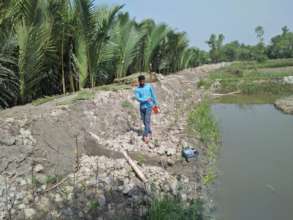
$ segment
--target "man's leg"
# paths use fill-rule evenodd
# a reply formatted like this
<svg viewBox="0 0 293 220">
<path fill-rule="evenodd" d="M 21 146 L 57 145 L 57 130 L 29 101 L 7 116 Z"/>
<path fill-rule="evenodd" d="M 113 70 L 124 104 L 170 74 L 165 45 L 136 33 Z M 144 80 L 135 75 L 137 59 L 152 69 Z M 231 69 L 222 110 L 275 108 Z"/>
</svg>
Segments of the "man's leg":
<svg viewBox="0 0 293 220">
<path fill-rule="evenodd" d="M 150 133 L 150 135 L 152 134 L 151 127 L 151 118 L 152 108 L 148 108 L 147 110 L 146 108 L 145 121 L 145 130 L 147 137 Z"/>
<path fill-rule="evenodd" d="M 141 119 L 144 125 L 143 138 L 147 136 L 146 125 L 146 109 L 140 109 Z"/>
</svg>

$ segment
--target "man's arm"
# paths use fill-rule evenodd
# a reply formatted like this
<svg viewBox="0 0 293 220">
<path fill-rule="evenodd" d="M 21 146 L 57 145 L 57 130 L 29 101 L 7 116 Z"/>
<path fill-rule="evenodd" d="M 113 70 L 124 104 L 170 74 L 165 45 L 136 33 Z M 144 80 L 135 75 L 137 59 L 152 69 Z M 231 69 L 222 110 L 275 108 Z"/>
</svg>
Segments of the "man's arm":
<svg viewBox="0 0 293 220">
<path fill-rule="evenodd" d="M 135 97 L 138 102 L 142 103 L 147 102 L 147 99 L 143 98 L 140 97 L 140 93 L 136 90 L 135 91 Z"/>
<path fill-rule="evenodd" d="M 155 105 L 159 105 L 158 104 L 157 98 L 153 87 L 151 84 L 150 88 L 151 92 L 151 97 Z"/>
</svg>

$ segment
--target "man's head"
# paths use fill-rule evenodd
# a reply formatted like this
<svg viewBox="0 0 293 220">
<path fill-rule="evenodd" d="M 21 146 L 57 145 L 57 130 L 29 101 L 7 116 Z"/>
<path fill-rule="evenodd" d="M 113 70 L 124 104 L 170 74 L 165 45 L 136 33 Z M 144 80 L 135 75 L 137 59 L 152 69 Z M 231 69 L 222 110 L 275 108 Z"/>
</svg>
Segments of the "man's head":
<svg viewBox="0 0 293 220">
<path fill-rule="evenodd" d="M 144 86 L 145 82 L 145 76 L 144 75 L 140 75 L 138 78 L 139 86 L 142 87 Z"/>
</svg>

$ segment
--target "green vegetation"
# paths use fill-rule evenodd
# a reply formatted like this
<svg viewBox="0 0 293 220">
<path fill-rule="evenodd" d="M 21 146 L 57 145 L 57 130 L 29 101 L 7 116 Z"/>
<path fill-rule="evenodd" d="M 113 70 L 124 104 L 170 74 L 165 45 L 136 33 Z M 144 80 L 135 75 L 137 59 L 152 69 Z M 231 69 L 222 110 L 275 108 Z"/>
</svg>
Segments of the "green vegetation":
<svg viewBox="0 0 293 220">
<path fill-rule="evenodd" d="M 207 147 L 206 151 L 209 165 L 208 169 L 206 173 L 203 177 L 203 183 L 206 184 L 213 182 L 216 177 L 215 169 L 215 163 L 217 155 L 218 149 L 218 144 L 220 136 L 218 126 L 213 116 L 208 101 L 203 101 L 192 111 L 189 113 L 188 122 L 188 126 L 190 130 L 191 134 L 199 134 L 202 142 Z"/>
<path fill-rule="evenodd" d="M 282 33 L 272 38 L 269 45 L 264 44 L 264 29 L 259 25 L 254 31 L 259 42 L 254 46 L 241 44 L 237 41 L 224 44 L 224 34 L 212 34 L 207 43 L 210 48 L 209 53 L 190 46 L 185 32 L 177 32 L 164 23 L 156 24 L 151 18 L 138 22 L 131 18 L 127 12 L 121 12 L 122 6 L 95 6 L 92 0 L 62 0 L 58 1 L 48 0 L 3 0 L 0 5 L 0 109 L 20 104 L 24 104 L 39 98 L 75 92 L 85 88 L 91 88 L 111 83 L 116 79 L 128 76 L 134 73 L 149 72 L 159 72 L 165 74 L 179 71 L 185 68 L 194 67 L 204 63 L 241 60 L 254 60 L 262 63 L 269 58 L 293 58 L 293 33 L 286 27 L 282 27 Z M 272 68 L 267 63 L 267 68 Z"/>
<path fill-rule="evenodd" d="M 274 103 L 274 101 L 279 97 L 274 95 L 267 96 L 269 95 L 252 95 L 254 96 L 248 95 L 238 94 L 236 95 L 227 95 L 218 97 L 213 100 L 214 103 L 233 104 L 245 105 L 246 104 L 263 104 Z"/>
<path fill-rule="evenodd" d="M 188 124 L 189 128 L 192 133 L 199 133 L 201 139 L 204 144 L 213 144 L 218 142 L 219 138 L 219 132 L 217 124 L 211 112 L 211 111 L 210 107 L 207 101 L 203 101 L 192 111 L 189 114 L 188 120 Z"/>
<path fill-rule="evenodd" d="M 210 49 L 209 53 L 210 61 L 214 63 L 224 61 L 246 61 L 251 60 L 260 62 L 264 62 L 268 59 L 293 58 L 293 32 L 290 32 L 287 26 L 282 28 L 282 33 L 278 35 L 273 37 L 268 45 L 265 45 L 264 40 L 265 31 L 263 27 L 257 26 L 255 30 L 256 37 L 259 42 L 255 45 L 246 45 L 238 41 L 234 41 L 224 44 L 224 40 L 225 38 L 223 34 L 212 34 L 207 42 Z"/>
<path fill-rule="evenodd" d="M 72 101 L 74 102 L 82 100 L 89 100 L 93 98 L 94 98 L 95 93 L 93 91 L 89 90 L 81 90 L 83 91 L 79 91 L 75 97 L 74 97 Z"/>
<path fill-rule="evenodd" d="M 134 108 L 133 104 L 128 101 L 129 100 L 124 100 L 121 104 L 121 105 L 123 108 L 132 109 Z"/>
<path fill-rule="evenodd" d="M 208 185 L 213 182 L 215 181 L 216 177 L 217 177 L 215 172 L 214 167 L 209 167 L 206 174 L 203 178 L 203 183 L 204 185 Z"/>
<path fill-rule="evenodd" d="M 96 87 L 95 90 L 98 91 L 115 91 L 113 92 L 124 90 L 130 89 L 133 88 L 129 85 L 121 84 L 107 84 L 109 85 L 104 85 Z"/>
<path fill-rule="evenodd" d="M 195 48 L 190 48 L 185 32 L 177 32 L 165 24 L 156 24 L 153 20 L 149 19 L 138 22 L 131 18 L 127 12 L 121 12 L 122 6 L 95 6 L 93 0 L 62 0 L 58 1 L 48 0 L 5 0 L 0 3 L 0 106 L 3 108 L 19 104 L 23 104 L 42 97 L 75 92 L 82 89 L 111 83 L 115 79 L 139 72 L 153 72 L 168 73 L 177 71 L 189 67 L 193 67 L 207 62 L 207 53 Z"/>
<path fill-rule="evenodd" d="M 59 177 L 55 176 L 48 175 L 47 177 L 46 175 L 46 180 L 45 181 L 46 185 L 51 185 L 57 183 L 58 179 L 58 178 Z"/>
<path fill-rule="evenodd" d="M 45 96 L 47 97 L 40 98 L 33 101 L 32 104 L 36 106 L 46 103 L 55 99 L 57 97 L 55 96 Z"/>
<path fill-rule="evenodd" d="M 89 210 L 89 211 L 93 211 L 97 209 L 99 206 L 100 208 L 100 205 L 98 201 L 94 200 L 92 201 L 90 201 L 88 205 L 89 207 L 88 206 Z"/>
<path fill-rule="evenodd" d="M 194 202 L 190 205 L 186 206 L 183 202 L 177 199 L 164 198 L 160 200 L 157 200 L 159 199 L 153 201 L 149 210 L 148 211 L 146 219 L 149 220 L 202 220 L 203 218 L 203 203 L 199 200 Z"/>
<path fill-rule="evenodd" d="M 293 93 L 293 85 L 281 83 L 284 77 L 293 75 L 293 59 L 286 59 L 284 60 L 269 60 L 262 63 L 258 63 L 254 61 L 248 62 L 237 62 L 227 67 L 217 70 L 210 75 L 208 79 L 205 79 L 198 83 L 198 86 L 202 86 L 208 89 L 213 83 L 219 84 L 217 87 L 217 92 L 226 93 L 238 91 L 244 95 L 253 95 L 264 96 L 268 95 L 275 98 Z"/>
</svg>

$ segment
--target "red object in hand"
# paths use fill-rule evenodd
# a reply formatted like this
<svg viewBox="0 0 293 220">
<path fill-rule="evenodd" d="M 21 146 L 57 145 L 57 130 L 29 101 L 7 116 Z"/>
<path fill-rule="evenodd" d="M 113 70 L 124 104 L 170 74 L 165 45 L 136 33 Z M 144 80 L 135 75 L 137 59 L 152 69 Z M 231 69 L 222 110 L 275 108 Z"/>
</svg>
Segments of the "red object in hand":
<svg viewBox="0 0 293 220">
<path fill-rule="evenodd" d="M 152 109 L 155 114 L 161 113 L 160 112 L 160 108 L 157 106 L 153 106 L 153 108 Z"/>
</svg>

